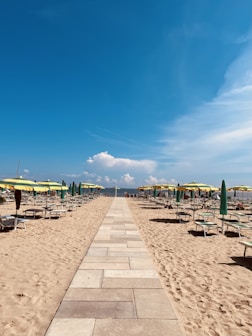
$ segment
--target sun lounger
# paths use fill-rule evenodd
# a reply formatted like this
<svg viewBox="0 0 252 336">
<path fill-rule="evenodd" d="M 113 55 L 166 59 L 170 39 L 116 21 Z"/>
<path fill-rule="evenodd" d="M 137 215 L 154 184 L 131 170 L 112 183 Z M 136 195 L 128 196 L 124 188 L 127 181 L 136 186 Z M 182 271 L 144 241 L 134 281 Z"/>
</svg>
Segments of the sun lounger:
<svg viewBox="0 0 252 336">
<path fill-rule="evenodd" d="M 52 217 L 60 217 L 64 214 L 66 214 L 67 210 L 63 209 L 55 209 L 51 210 L 47 210 L 47 211 L 49 215 L 50 216 L 48 216 L 50 220 L 51 218 Z"/>
<path fill-rule="evenodd" d="M 1 216 L 0 219 L 0 228 L 1 230 L 10 229 L 16 230 L 17 228 L 17 227 L 21 226 L 22 228 L 26 229 L 26 228 L 25 222 L 28 220 L 20 218 L 19 218 L 12 216 L 8 216 L 8 215 L 6 216 Z"/>
<path fill-rule="evenodd" d="M 196 229 L 197 231 L 198 227 L 199 226 L 202 230 L 203 228 L 204 236 L 205 238 L 210 229 L 214 229 L 213 228 L 217 230 L 217 233 L 219 233 L 219 228 L 217 224 L 213 222 L 203 221 L 195 221 Z"/>
<path fill-rule="evenodd" d="M 35 218 L 37 214 L 41 213 L 43 214 L 44 209 L 32 208 L 30 209 L 28 209 L 24 210 L 25 216 L 25 217 L 29 214 L 33 215 L 34 219 Z"/>
<path fill-rule="evenodd" d="M 214 212 L 202 212 L 198 213 L 198 215 L 199 219 L 203 219 L 204 221 L 208 221 L 210 217 L 211 218 L 214 219 L 215 217 L 215 216 Z"/>
<path fill-rule="evenodd" d="M 252 230 L 252 225 L 249 223 L 243 223 L 242 221 L 242 223 L 238 221 L 237 222 L 235 221 L 231 222 L 227 221 L 224 221 L 223 225 L 226 224 L 227 230 L 230 226 L 237 230 L 239 237 L 241 237 L 241 231 L 244 230 Z"/>
<path fill-rule="evenodd" d="M 244 258 L 246 256 L 246 252 L 247 248 L 252 248 L 252 241 L 247 241 L 249 242 L 238 242 L 243 245 L 244 245 L 244 256 L 243 254 Z"/>
<path fill-rule="evenodd" d="M 181 224 L 182 221 L 185 221 L 187 219 L 189 222 L 190 220 L 191 214 L 188 212 L 182 211 L 178 211 L 176 212 L 176 216 L 179 220 Z"/>
</svg>

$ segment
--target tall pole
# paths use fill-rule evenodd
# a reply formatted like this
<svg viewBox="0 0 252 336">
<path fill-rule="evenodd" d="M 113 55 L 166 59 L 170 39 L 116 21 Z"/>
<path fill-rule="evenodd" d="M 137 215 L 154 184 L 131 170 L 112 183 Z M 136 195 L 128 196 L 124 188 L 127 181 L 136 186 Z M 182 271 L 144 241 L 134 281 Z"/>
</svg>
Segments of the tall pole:
<svg viewBox="0 0 252 336">
<path fill-rule="evenodd" d="M 19 177 L 19 172 L 20 160 L 18 162 L 17 173 L 17 177 Z"/>
<path fill-rule="evenodd" d="M 115 197 L 117 197 L 117 186 L 115 186 Z"/>
</svg>

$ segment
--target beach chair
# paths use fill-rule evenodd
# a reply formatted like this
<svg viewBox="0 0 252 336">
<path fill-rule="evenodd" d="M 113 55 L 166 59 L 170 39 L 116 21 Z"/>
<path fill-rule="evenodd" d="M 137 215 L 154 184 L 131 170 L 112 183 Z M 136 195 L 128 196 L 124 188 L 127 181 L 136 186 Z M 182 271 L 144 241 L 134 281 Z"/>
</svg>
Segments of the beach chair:
<svg viewBox="0 0 252 336">
<path fill-rule="evenodd" d="M 198 213 L 198 218 L 203 220 L 204 221 L 209 221 L 210 217 L 213 221 L 214 220 L 216 216 L 215 217 L 215 213 L 211 211 L 206 211 L 208 212 L 202 212 Z"/>
<path fill-rule="evenodd" d="M 191 214 L 189 212 L 183 211 L 176 211 L 176 217 L 179 221 L 180 223 L 184 222 L 185 223 L 186 221 L 190 221 Z"/>
<path fill-rule="evenodd" d="M 216 229 L 218 234 L 219 232 L 219 228 L 217 224 L 213 222 L 205 221 L 200 221 L 196 220 L 195 222 L 196 228 L 196 232 L 199 226 L 203 231 L 204 233 L 204 237 L 206 237 L 209 232 L 210 229 Z"/>
<path fill-rule="evenodd" d="M 12 229 L 15 230 L 18 228 L 16 227 L 21 227 L 25 229 L 26 229 L 26 227 L 25 223 L 27 220 L 19 218 L 12 216 L 1 216 L 0 219 L 0 229 L 3 230 L 7 229 L 10 230 Z"/>
<path fill-rule="evenodd" d="M 243 256 L 245 257 L 246 256 L 246 252 L 247 248 L 252 248 L 252 241 L 249 241 L 245 242 L 238 242 L 243 245 L 244 245 L 244 252 Z"/>
<path fill-rule="evenodd" d="M 240 239 L 241 237 L 241 231 L 246 230 L 252 230 L 252 226 L 251 223 L 247 223 L 236 221 L 238 222 L 234 221 L 230 222 L 231 221 L 224 221 L 223 225 L 224 224 L 226 224 L 227 230 L 230 226 L 231 227 L 237 230 L 239 237 Z"/>
</svg>

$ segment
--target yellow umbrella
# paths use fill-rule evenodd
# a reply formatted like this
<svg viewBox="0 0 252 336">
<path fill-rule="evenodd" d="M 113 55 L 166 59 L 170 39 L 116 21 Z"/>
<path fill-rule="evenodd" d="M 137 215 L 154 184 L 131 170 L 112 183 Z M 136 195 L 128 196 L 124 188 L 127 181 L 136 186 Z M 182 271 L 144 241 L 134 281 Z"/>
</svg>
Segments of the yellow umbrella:
<svg viewBox="0 0 252 336">
<path fill-rule="evenodd" d="M 24 179 L 21 177 L 17 177 L 15 178 L 9 178 L 1 180 L 0 181 L 0 187 L 3 188 L 7 188 L 15 191 L 16 210 L 20 209 L 21 197 L 21 191 L 29 191 L 44 192 L 48 191 L 48 187 L 42 186 L 35 182 L 31 180 Z"/>
<path fill-rule="evenodd" d="M 195 182 L 191 182 L 186 184 L 185 184 L 178 187 L 176 188 L 179 190 L 189 190 L 193 191 L 198 190 L 203 191 L 207 191 L 211 190 L 211 186 L 207 184 L 199 183 Z"/>
<path fill-rule="evenodd" d="M 94 188 L 97 186 L 95 184 L 87 182 L 81 182 L 81 188 L 86 189 Z"/>
<path fill-rule="evenodd" d="M 40 184 L 35 182 L 31 180 L 24 179 L 20 177 L 18 178 L 9 178 L 1 180 L 0 181 L 0 187 L 2 188 L 6 188 L 14 190 L 29 191 L 46 192 L 48 189 L 48 187 L 40 185 Z"/>
<path fill-rule="evenodd" d="M 230 190 L 245 191 L 252 191 L 252 187 L 247 185 L 238 185 L 240 186 L 235 186 L 227 189 L 230 191 Z"/>
<path fill-rule="evenodd" d="M 241 191 L 242 193 L 242 200 L 243 198 L 243 192 L 252 192 L 252 187 L 247 185 L 237 185 L 239 186 L 234 186 L 230 188 L 228 188 L 228 191 L 234 190 L 235 192 L 237 191 Z"/>
<path fill-rule="evenodd" d="M 144 185 L 142 186 L 140 186 L 136 189 L 142 191 L 148 190 L 152 190 L 154 188 L 152 186 Z"/>
<path fill-rule="evenodd" d="M 40 185 L 48 188 L 48 190 L 68 190 L 68 186 L 63 185 L 57 182 L 52 182 L 54 181 L 46 180 L 48 181 L 42 181 L 37 183 Z"/>
<path fill-rule="evenodd" d="M 159 184 L 151 186 L 153 187 L 153 189 L 169 190 L 173 190 L 176 189 L 176 186 L 172 184 Z"/>
</svg>

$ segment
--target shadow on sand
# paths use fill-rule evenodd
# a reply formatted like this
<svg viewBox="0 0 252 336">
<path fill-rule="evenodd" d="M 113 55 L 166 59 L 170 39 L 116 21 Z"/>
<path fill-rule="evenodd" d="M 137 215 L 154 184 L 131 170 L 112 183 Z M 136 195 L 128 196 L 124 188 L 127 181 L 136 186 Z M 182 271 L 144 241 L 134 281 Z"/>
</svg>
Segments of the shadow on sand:
<svg viewBox="0 0 252 336">
<path fill-rule="evenodd" d="M 204 237 L 204 231 L 202 230 L 188 230 L 188 233 L 196 237 Z M 206 236 L 208 237 L 212 236 L 216 236 L 218 234 L 211 232 L 207 232 Z"/>
<path fill-rule="evenodd" d="M 235 256 L 230 258 L 235 262 L 231 263 L 224 263 L 225 265 L 232 266 L 241 266 L 246 268 L 250 270 L 251 272 L 252 270 L 252 257 L 250 256 L 242 257 L 244 256 L 240 257 Z"/>
<path fill-rule="evenodd" d="M 155 219 L 150 219 L 150 221 L 163 223 L 170 224 L 185 224 L 189 222 L 189 221 L 182 220 L 176 219 L 158 218 L 153 218 Z"/>
</svg>

